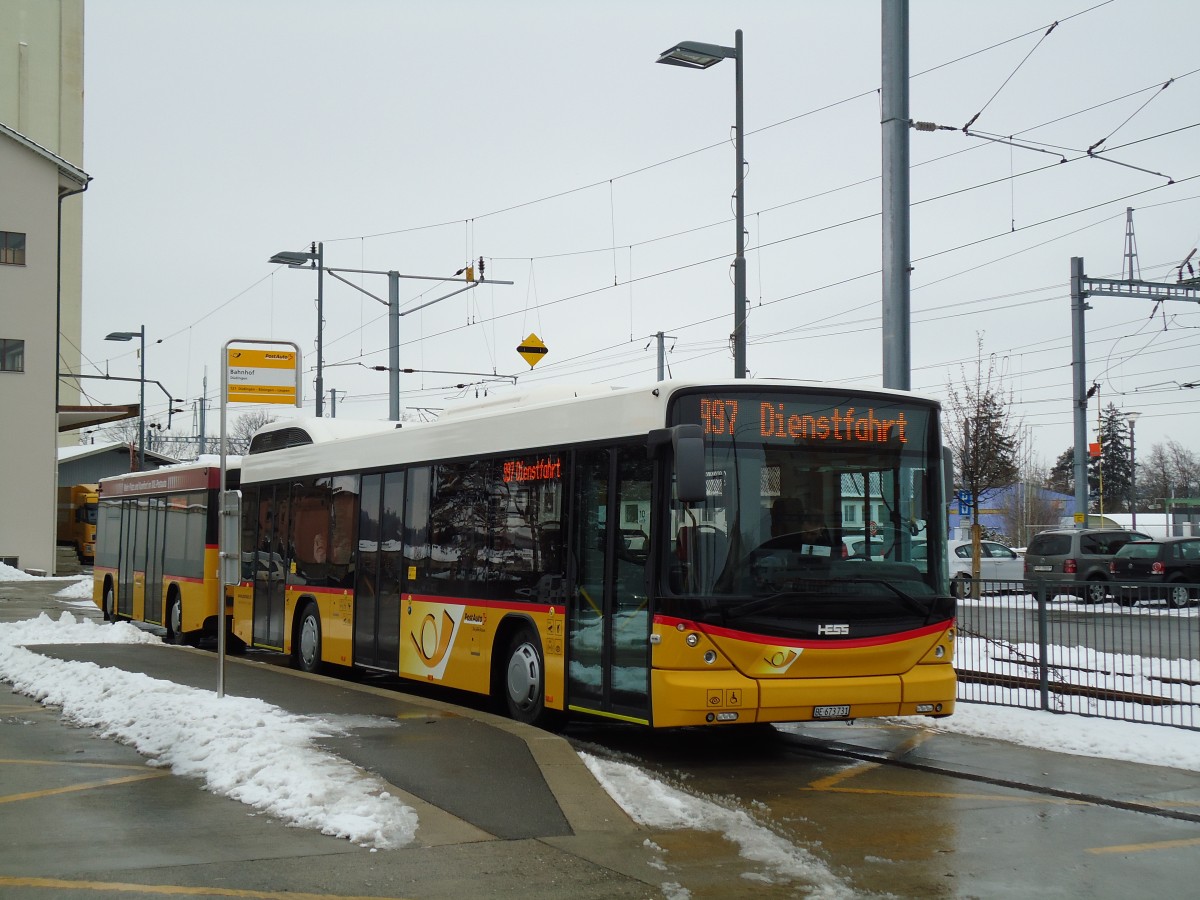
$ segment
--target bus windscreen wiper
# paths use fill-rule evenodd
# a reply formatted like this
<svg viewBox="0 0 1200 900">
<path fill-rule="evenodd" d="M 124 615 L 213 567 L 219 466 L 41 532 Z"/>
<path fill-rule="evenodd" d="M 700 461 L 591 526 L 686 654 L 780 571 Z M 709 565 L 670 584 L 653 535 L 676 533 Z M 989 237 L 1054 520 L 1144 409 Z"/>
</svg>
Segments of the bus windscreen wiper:
<svg viewBox="0 0 1200 900">
<path fill-rule="evenodd" d="M 900 598 L 904 605 L 914 612 L 928 618 L 934 609 L 933 605 L 926 607 L 915 598 L 898 588 L 893 584 L 884 580 L 874 579 L 853 578 L 847 580 L 851 583 L 857 583 L 879 585 L 884 587 Z"/>
</svg>

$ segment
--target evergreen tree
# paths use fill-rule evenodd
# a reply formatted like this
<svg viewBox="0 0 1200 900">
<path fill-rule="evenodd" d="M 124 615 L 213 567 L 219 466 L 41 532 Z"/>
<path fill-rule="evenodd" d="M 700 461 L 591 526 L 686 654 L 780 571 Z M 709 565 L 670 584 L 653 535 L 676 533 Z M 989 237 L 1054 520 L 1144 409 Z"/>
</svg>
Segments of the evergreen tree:
<svg viewBox="0 0 1200 900">
<path fill-rule="evenodd" d="M 1057 459 L 1050 471 L 1046 480 L 1045 485 L 1048 489 L 1060 493 L 1074 495 L 1074 446 L 1066 449 Z"/>
<path fill-rule="evenodd" d="M 1100 457 L 1089 457 L 1089 488 L 1094 495 L 1102 498 L 1102 507 L 1099 501 L 1093 506 L 1098 510 L 1129 510 L 1132 469 L 1129 453 L 1128 427 L 1124 412 L 1111 403 L 1101 412 L 1099 436 L 1101 451 Z"/>
</svg>

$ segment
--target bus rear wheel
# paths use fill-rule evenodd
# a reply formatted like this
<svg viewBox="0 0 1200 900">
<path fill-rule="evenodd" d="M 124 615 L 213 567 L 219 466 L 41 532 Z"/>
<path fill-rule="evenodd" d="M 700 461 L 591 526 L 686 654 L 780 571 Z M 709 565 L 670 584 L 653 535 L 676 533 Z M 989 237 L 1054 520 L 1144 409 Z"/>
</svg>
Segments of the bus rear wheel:
<svg viewBox="0 0 1200 900">
<path fill-rule="evenodd" d="M 293 654 L 295 666 L 302 671 L 315 674 L 321 670 L 321 627 L 319 614 L 315 605 L 309 602 L 302 612 L 298 626 L 296 639 L 294 643 Z"/>
<path fill-rule="evenodd" d="M 184 645 L 188 643 L 187 639 L 182 629 L 181 601 L 178 594 L 172 593 L 168 601 L 168 610 L 166 618 L 167 642 L 176 645 Z"/>
<path fill-rule="evenodd" d="M 105 621 L 114 622 L 119 621 L 116 611 L 114 590 L 111 582 L 105 585 L 103 596 L 103 604 L 102 613 Z"/>
<path fill-rule="evenodd" d="M 507 713 L 514 720 L 536 726 L 544 725 L 548 717 L 544 703 L 545 669 L 541 646 L 536 633 L 529 626 L 523 626 L 514 633 L 507 646 L 501 687 Z"/>
</svg>

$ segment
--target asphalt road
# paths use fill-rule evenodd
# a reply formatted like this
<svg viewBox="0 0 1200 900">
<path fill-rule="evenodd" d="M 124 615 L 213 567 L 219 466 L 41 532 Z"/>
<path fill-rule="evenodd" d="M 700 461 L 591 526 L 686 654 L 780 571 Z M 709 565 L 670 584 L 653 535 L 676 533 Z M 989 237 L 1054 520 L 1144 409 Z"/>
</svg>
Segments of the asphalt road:
<svg viewBox="0 0 1200 900">
<path fill-rule="evenodd" d="M 1191 772 L 1061 755 L 886 723 L 656 733 L 625 726 L 575 723 L 562 739 L 415 692 L 302 675 L 277 666 L 231 660 L 228 687 L 297 711 L 350 710 L 420 722 L 419 728 L 355 732 L 327 748 L 380 775 L 418 812 L 421 823 L 414 846 L 378 852 L 275 821 L 235 802 L 204 792 L 196 782 L 150 767 L 131 749 L 62 723 L 57 712 L 18 694 L 0 698 L 0 898 L 181 896 L 270 898 L 561 897 L 775 898 L 811 895 L 816 883 L 802 873 L 784 874 L 768 860 L 763 834 L 775 834 L 826 866 L 834 887 L 826 896 L 959 897 L 1131 897 L 1152 892 L 1189 897 L 1200 858 L 1200 778 Z M 632 762 L 685 792 L 729 811 L 724 831 L 643 829 L 625 817 L 583 768 L 570 746 Z M 88 645 L 44 649 L 57 657 L 89 659 L 211 688 L 214 658 L 189 648 Z M 63 610 L 49 582 L 0 582 L 0 623 Z"/>
</svg>

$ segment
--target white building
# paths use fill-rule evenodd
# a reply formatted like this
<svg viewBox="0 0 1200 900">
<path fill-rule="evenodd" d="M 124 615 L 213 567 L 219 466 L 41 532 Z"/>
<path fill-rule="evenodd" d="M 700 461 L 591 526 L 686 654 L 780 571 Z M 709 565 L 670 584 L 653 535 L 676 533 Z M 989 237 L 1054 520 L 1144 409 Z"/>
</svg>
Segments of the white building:
<svg viewBox="0 0 1200 900">
<path fill-rule="evenodd" d="M 86 188 L 89 177 L 79 168 L 0 123 L 0 245 L 0 420 L 0 560 L 22 568 L 53 572 L 55 553 L 56 475 L 58 420 L 56 402 L 58 313 L 57 309 L 59 201 Z"/>
<path fill-rule="evenodd" d="M 17 562 L 22 568 L 52 571 L 55 557 L 56 447 L 60 441 L 60 421 L 55 404 L 71 407 L 80 401 L 76 383 L 58 381 L 58 373 L 79 371 L 82 309 L 82 201 L 76 196 L 91 180 L 83 170 L 83 0 L 0 0 L 0 135 L 0 470 L 0 559 Z M 79 427 L 81 410 L 64 418 L 65 428 Z M 63 434 L 62 443 L 74 443 L 74 436 Z"/>
</svg>

